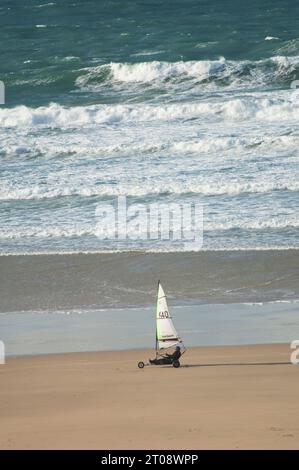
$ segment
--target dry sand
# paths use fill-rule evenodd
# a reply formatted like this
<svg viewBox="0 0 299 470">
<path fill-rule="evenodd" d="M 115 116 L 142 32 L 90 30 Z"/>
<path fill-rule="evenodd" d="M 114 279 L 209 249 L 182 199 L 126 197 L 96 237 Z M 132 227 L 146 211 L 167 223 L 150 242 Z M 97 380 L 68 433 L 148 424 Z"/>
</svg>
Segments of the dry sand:
<svg viewBox="0 0 299 470">
<path fill-rule="evenodd" d="M 299 388 L 299 367 L 289 364 L 290 348 L 288 344 L 229 347 L 210 347 L 189 349 L 183 358 L 181 368 L 149 366 L 142 370 L 137 369 L 137 362 L 141 359 L 147 359 L 152 352 L 140 351 L 84 353 L 29 357 L 9 359 L 6 365 L 0 366 L 0 449 L 7 449 L 169 449 L 220 449 L 299 448 L 298 392 Z"/>
</svg>

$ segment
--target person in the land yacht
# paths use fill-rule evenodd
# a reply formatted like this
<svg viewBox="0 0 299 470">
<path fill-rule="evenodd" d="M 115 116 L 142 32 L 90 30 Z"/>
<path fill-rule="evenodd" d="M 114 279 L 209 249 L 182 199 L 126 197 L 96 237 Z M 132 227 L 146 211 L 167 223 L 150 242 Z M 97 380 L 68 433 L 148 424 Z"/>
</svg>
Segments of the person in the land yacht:
<svg viewBox="0 0 299 470">
<path fill-rule="evenodd" d="M 180 346 L 176 346 L 176 347 L 175 351 L 171 354 L 166 354 L 167 357 L 166 357 L 159 359 L 152 359 L 154 360 L 149 359 L 150 364 L 160 365 L 165 364 L 171 364 L 175 361 L 178 361 L 181 356 L 181 353 Z"/>
</svg>

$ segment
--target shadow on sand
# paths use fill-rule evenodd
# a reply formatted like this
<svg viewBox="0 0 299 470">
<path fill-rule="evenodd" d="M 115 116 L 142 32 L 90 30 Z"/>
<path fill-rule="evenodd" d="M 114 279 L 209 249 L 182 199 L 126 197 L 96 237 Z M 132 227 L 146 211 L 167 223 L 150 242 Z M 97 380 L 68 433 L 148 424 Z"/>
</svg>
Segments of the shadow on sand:
<svg viewBox="0 0 299 470">
<path fill-rule="evenodd" d="M 289 362 L 253 362 L 251 363 L 220 363 L 200 364 L 189 364 L 191 365 L 185 364 L 181 365 L 181 368 L 202 367 L 218 367 L 239 366 L 265 366 L 286 365 L 293 365 Z"/>
</svg>

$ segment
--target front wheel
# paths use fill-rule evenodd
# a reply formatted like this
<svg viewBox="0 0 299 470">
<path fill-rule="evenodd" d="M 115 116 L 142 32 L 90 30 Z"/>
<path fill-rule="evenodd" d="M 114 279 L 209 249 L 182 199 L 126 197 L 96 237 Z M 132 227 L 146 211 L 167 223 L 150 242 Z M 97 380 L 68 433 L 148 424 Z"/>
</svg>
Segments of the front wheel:
<svg viewBox="0 0 299 470">
<path fill-rule="evenodd" d="M 179 368 L 180 366 L 180 362 L 177 360 L 173 362 L 173 367 L 175 368 Z"/>
<path fill-rule="evenodd" d="M 145 365 L 144 362 L 140 361 L 139 363 L 138 361 L 138 368 L 143 369 Z"/>
</svg>

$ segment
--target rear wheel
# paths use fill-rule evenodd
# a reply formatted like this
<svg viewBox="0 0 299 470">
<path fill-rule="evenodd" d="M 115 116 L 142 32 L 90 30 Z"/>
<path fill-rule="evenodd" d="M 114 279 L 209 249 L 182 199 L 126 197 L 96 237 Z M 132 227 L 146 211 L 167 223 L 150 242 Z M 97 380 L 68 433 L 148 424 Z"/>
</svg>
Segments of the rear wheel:
<svg viewBox="0 0 299 470">
<path fill-rule="evenodd" d="M 143 369 L 145 365 L 144 362 L 140 361 L 139 363 L 138 361 L 138 368 L 142 369 L 142 367 Z"/>
<path fill-rule="evenodd" d="M 175 368 L 179 368 L 180 366 L 180 362 L 177 360 L 173 362 L 173 367 Z"/>
</svg>

